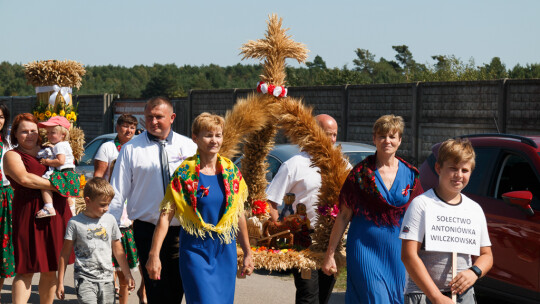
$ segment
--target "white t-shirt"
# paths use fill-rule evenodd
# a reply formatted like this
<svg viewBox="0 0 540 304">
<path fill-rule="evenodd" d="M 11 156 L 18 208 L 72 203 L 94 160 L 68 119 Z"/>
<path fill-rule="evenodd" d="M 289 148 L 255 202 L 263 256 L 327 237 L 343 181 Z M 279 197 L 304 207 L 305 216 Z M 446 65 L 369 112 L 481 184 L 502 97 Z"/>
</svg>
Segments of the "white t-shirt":
<svg viewBox="0 0 540 304">
<path fill-rule="evenodd" d="M 109 179 L 111 168 L 110 166 L 112 162 L 118 158 L 119 153 L 114 142 L 114 140 L 103 143 L 98 150 L 94 158 L 96 160 L 97 160 L 108 163 L 108 167 L 103 177 L 105 179 L 108 181 Z"/>
<path fill-rule="evenodd" d="M 305 204 L 308 218 L 309 218 L 312 228 L 316 220 L 316 210 L 317 206 L 319 189 L 321 186 L 321 177 L 318 167 L 311 167 L 311 161 L 309 155 L 303 152 L 292 157 L 282 164 L 274 178 L 266 191 L 267 199 L 272 201 L 279 205 L 282 205 L 282 200 L 286 193 L 295 193 L 295 200 L 293 204 L 293 208 L 296 213 L 296 206 L 299 202 Z"/>
<path fill-rule="evenodd" d="M 486 218 L 480 206 L 475 202 L 463 194 L 461 194 L 462 199 L 461 203 L 454 205 L 449 204 L 440 199 L 436 194 L 432 188 L 412 201 L 404 216 L 403 222 L 401 227 L 400 238 L 406 240 L 411 240 L 423 243 L 425 234 L 425 209 L 434 204 L 442 208 L 457 208 L 452 211 L 466 214 L 475 221 L 478 221 L 480 229 L 480 247 L 487 247 L 491 245 L 487 228 Z M 434 282 L 441 291 L 450 291 L 448 284 L 452 278 L 452 253 L 429 251 L 425 251 L 423 244 L 418 254 Z M 457 273 L 465 270 L 472 266 L 470 255 L 458 253 L 457 263 L 458 267 Z M 405 294 L 412 293 L 422 293 L 422 291 L 407 274 L 407 280 L 405 290 Z"/>
<path fill-rule="evenodd" d="M 75 169 L 74 158 L 71 147 L 68 141 L 64 141 L 56 143 L 52 149 L 54 155 L 54 159 L 56 156 L 61 154 L 65 155 L 65 160 L 64 165 L 55 168 L 58 170 L 69 169 L 69 168 L 74 169 Z"/>
</svg>

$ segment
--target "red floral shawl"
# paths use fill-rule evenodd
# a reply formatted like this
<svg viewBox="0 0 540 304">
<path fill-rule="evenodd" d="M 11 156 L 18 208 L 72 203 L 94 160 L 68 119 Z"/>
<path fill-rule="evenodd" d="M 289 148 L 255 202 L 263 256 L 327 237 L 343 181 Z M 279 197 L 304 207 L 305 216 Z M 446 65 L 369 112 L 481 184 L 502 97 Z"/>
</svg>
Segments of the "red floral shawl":
<svg viewBox="0 0 540 304">
<path fill-rule="evenodd" d="M 371 155 L 355 166 L 348 175 L 339 195 L 339 204 L 344 204 L 349 208 L 353 210 L 354 215 L 362 214 L 366 219 L 372 221 L 378 226 L 399 226 L 400 219 L 404 214 L 410 203 L 415 197 L 423 193 L 419 178 L 419 173 L 417 169 L 399 157 L 395 157 L 415 172 L 415 178 L 411 194 L 407 203 L 402 206 L 398 207 L 388 204 L 378 189 L 375 181 L 376 159 L 376 155 Z"/>
</svg>

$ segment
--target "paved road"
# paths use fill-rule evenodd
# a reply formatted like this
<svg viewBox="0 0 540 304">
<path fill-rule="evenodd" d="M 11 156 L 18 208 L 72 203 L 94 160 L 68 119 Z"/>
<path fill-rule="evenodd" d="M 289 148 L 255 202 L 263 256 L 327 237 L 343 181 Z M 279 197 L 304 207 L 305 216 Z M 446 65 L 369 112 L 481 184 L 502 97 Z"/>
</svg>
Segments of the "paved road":
<svg viewBox="0 0 540 304">
<path fill-rule="evenodd" d="M 286 275 L 271 274 L 261 271 L 253 274 L 252 276 L 245 279 L 237 279 L 235 297 L 235 304 L 251 304 L 255 303 L 276 304 L 281 304 L 294 303 L 295 289 L 292 276 Z M 65 282 L 66 301 L 55 300 L 55 303 L 78 303 L 73 285 L 73 268 L 71 264 L 67 269 Z M 6 279 L 1 295 L 0 303 L 11 303 L 11 295 L 12 279 Z M 35 275 L 32 284 L 32 292 L 29 303 L 39 303 L 39 298 L 37 286 L 39 279 L 39 275 Z M 330 304 L 344 303 L 344 293 L 335 291 L 330 300 Z M 135 292 L 132 292 L 128 301 L 129 304 L 135 304 L 139 303 Z M 136 271 L 134 275 L 137 285 L 140 283 L 140 274 Z"/>
</svg>

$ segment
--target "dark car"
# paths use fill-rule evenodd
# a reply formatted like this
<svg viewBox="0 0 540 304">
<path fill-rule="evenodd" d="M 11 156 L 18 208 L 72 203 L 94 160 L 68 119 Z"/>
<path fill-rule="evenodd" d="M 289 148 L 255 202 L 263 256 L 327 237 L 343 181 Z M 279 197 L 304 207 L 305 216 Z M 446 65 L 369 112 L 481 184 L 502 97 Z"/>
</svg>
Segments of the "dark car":
<svg viewBox="0 0 540 304">
<path fill-rule="evenodd" d="M 476 152 L 476 166 L 470 178 L 469 184 L 462 192 L 480 204 L 486 216 L 494 259 L 494 265 L 490 272 L 474 285 L 480 294 L 489 294 L 514 303 L 540 303 L 540 136 L 521 136 L 505 134 L 481 134 L 464 136 L 470 140 Z M 432 153 L 419 169 L 422 185 L 425 190 L 435 187 L 439 180 L 434 168 L 440 143 L 432 147 Z"/>
<path fill-rule="evenodd" d="M 270 152 L 266 159 L 269 165 L 266 178 L 269 183 L 271 181 L 278 171 L 282 163 L 286 161 L 293 156 L 299 153 L 300 151 L 298 146 L 290 144 L 277 144 Z M 360 162 L 366 157 L 375 153 L 376 149 L 374 146 L 366 144 L 350 142 L 337 142 L 336 144 L 341 146 L 342 152 L 348 157 L 351 164 L 353 166 Z M 241 157 L 234 161 L 240 168 L 240 161 L 242 157 Z"/>
<path fill-rule="evenodd" d="M 84 174 L 87 180 L 93 177 L 94 169 L 94 158 L 100 146 L 104 143 L 112 140 L 116 137 L 117 133 L 111 133 L 98 136 L 85 146 L 84 154 L 80 161 L 76 165 L 76 170 L 78 174 Z"/>
</svg>

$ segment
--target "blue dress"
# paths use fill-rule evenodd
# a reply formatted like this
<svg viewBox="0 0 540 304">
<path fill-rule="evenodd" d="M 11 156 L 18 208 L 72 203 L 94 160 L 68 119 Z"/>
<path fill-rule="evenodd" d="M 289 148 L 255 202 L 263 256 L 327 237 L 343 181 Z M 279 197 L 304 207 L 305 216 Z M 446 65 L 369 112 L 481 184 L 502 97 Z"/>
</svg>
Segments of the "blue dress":
<svg viewBox="0 0 540 304">
<path fill-rule="evenodd" d="M 400 228 L 393 226 L 378 226 L 372 221 L 366 219 L 361 213 L 352 217 L 347 237 L 346 257 L 347 263 L 347 287 L 345 299 L 347 303 L 404 303 L 405 268 L 401 261 L 401 241 L 399 237 Z M 388 203 L 398 207 L 406 204 L 409 199 L 410 193 L 407 186 L 411 187 L 414 183 L 415 173 L 400 161 L 396 177 L 391 189 L 386 189 L 379 172 L 375 171 L 375 180 L 377 188 Z M 398 223 L 402 223 L 403 215 Z"/>
<path fill-rule="evenodd" d="M 229 244 L 222 244 L 214 233 L 214 239 L 208 237 L 204 239 L 188 234 L 182 228 L 180 235 L 179 267 L 185 293 L 186 303 L 233 303 L 234 298 L 237 264 L 237 253 L 235 239 Z M 200 173 L 197 195 L 197 208 L 206 223 L 216 225 L 224 214 L 225 206 L 225 200 L 223 178 L 221 174 L 211 176 Z M 201 186 L 210 187 L 207 195 L 202 196 Z"/>
</svg>

